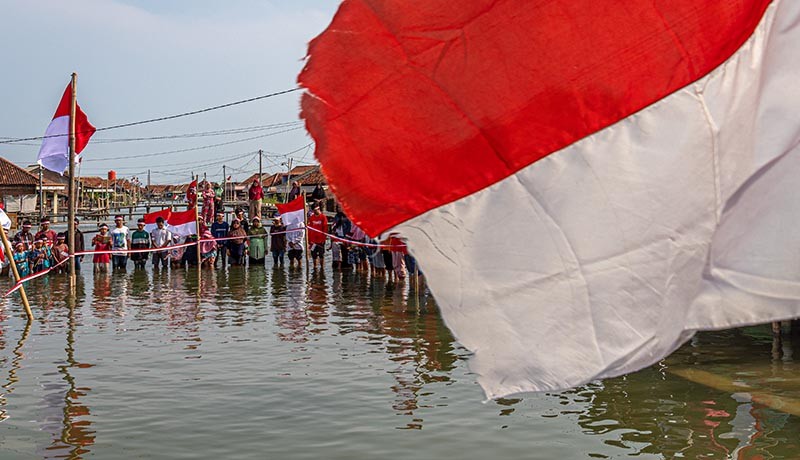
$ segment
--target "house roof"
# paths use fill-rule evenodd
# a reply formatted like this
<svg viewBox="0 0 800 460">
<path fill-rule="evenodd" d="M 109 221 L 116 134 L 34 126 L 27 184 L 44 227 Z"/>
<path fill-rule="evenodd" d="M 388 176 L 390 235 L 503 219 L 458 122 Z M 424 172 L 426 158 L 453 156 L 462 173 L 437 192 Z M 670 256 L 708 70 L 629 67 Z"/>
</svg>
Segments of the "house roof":
<svg viewBox="0 0 800 460">
<path fill-rule="evenodd" d="M 300 165 L 296 166 L 289 171 L 289 174 L 294 177 L 295 176 L 301 176 L 309 172 L 318 167 L 317 165 Z"/>
<path fill-rule="evenodd" d="M 31 186 L 38 187 L 38 177 L 32 175 L 24 169 L 1 157 L 0 158 L 0 184 L 7 186 Z"/>
<path fill-rule="evenodd" d="M 85 188 L 106 188 L 106 179 L 101 177 L 93 176 L 86 176 L 79 179 Z"/>
<path fill-rule="evenodd" d="M 321 172 L 320 168 L 318 166 L 304 175 L 298 180 L 301 185 L 323 185 L 327 184 L 326 178 Z"/>
<path fill-rule="evenodd" d="M 68 187 L 69 179 L 69 175 L 61 175 L 52 171 L 42 168 L 43 185 L 52 187 L 57 186 L 61 186 L 66 189 Z M 24 169 L 38 179 L 39 165 L 30 165 Z"/>
</svg>

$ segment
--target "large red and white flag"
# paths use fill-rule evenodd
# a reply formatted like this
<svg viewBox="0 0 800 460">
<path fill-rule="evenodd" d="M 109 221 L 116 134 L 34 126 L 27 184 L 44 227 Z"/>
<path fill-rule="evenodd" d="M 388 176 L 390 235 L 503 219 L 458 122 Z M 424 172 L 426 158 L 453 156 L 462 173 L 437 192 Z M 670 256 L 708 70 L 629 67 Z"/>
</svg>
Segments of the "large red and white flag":
<svg viewBox="0 0 800 460">
<path fill-rule="evenodd" d="M 37 159 L 38 163 L 48 170 L 62 174 L 67 168 L 69 164 L 69 149 L 70 119 L 72 95 L 72 86 L 70 82 L 67 86 L 51 122 L 48 126 Z M 91 136 L 95 133 L 96 129 L 88 120 L 87 116 L 76 102 L 75 133 L 75 154 L 80 154 L 88 143 Z"/>
<path fill-rule="evenodd" d="M 142 215 L 145 222 L 145 229 L 148 233 L 157 228 L 157 220 L 160 216 L 160 218 L 164 219 L 165 226 L 168 226 L 170 217 L 172 213 L 170 209 L 168 208 L 162 210 Z"/>
<path fill-rule="evenodd" d="M 173 235 L 174 236 L 183 237 L 198 234 L 197 225 L 197 213 L 196 208 L 192 208 L 185 211 L 177 212 L 171 212 L 167 218 L 168 228 Z"/>
<path fill-rule="evenodd" d="M 329 28 L 310 44 L 309 59 L 298 81 L 308 90 L 301 107 L 325 175 L 350 218 L 372 235 L 390 231 L 404 235 L 427 278 L 446 322 L 460 342 L 475 353 L 470 364 L 489 398 L 525 391 L 559 389 L 636 370 L 662 359 L 700 329 L 723 328 L 800 316 L 800 232 L 800 89 L 800 2 L 792 0 L 553 1 L 345 0 Z"/>
</svg>

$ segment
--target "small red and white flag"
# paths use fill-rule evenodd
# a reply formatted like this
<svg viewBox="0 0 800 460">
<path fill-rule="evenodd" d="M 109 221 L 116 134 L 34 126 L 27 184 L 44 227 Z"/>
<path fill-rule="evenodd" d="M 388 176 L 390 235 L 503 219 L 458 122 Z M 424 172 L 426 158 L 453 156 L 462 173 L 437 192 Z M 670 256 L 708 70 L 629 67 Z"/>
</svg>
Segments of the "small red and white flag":
<svg viewBox="0 0 800 460">
<path fill-rule="evenodd" d="M 194 208 L 188 210 L 179 212 L 171 212 L 167 219 L 168 223 L 168 228 L 173 235 L 174 236 L 183 237 L 198 234 L 197 225 L 197 210 Z"/>
<path fill-rule="evenodd" d="M 36 161 L 46 169 L 61 174 L 67 169 L 69 162 L 69 149 L 70 119 L 72 96 L 72 83 L 68 84 L 51 122 L 48 126 Z M 81 153 L 96 130 L 76 101 L 75 134 L 75 150 L 76 156 Z"/>
<path fill-rule="evenodd" d="M 304 229 L 306 216 L 304 197 L 301 195 L 288 203 L 282 204 L 276 204 L 280 218 L 287 231 L 287 240 L 296 245 L 302 245 L 303 239 L 303 233 L 300 229 Z"/>
<path fill-rule="evenodd" d="M 721 328 L 800 317 L 800 231 L 800 90 L 800 0 L 625 0 L 560 1 L 476 0 L 453 5 L 443 0 L 345 0 L 328 29 L 310 43 L 308 60 L 298 82 L 308 90 L 301 107 L 323 171 L 349 217 L 371 235 L 396 232 L 404 236 L 424 272 L 446 322 L 462 345 L 474 352 L 470 364 L 488 398 L 526 391 L 560 389 L 637 370 L 661 360 L 701 329 Z"/>
</svg>

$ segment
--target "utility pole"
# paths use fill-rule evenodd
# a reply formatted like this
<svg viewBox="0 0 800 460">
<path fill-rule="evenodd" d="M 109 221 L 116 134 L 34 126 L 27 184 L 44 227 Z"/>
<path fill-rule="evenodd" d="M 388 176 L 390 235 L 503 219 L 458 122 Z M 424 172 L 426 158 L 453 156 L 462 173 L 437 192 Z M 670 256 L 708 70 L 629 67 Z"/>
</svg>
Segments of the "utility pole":
<svg viewBox="0 0 800 460">
<path fill-rule="evenodd" d="M 44 204 L 43 181 L 43 167 L 40 163 L 38 170 L 39 190 L 39 215 L 40 221 L 44 216 Z"/>
<path fill-rule="evenodd" d="M 289 189 L 291 180 L 292 158 L 289 158 L 287 164 L 287 180 L 286 184 L 285 199 L 287 203 L 288 201 Z"/>
<path fill-rule="evenodd" d="M 147 174 L 147 202 L 146 211 L 149 215 L 150 211 L 150 207 L 152 194 L 151 183 L 150 169 L 148 169 Z"/>
<path fill-rule="evenodd" d="M 223 179 L 222 181 L 223 191 L 221 207 L 222 207 L 223 213 L 225 212 L 225 204 L 227 192 L 227 184 L 226 165 L 223 165 Z M 227 216 L 224 217 L 227 219 Z"/>
<path fill-rule="evenodd" d="M 259 185 L 261 185 L 262 175 L 262 164 L 263 154 L 263 150 L 259 149 L 258 154 L 259 152 Z"/>
</svg>

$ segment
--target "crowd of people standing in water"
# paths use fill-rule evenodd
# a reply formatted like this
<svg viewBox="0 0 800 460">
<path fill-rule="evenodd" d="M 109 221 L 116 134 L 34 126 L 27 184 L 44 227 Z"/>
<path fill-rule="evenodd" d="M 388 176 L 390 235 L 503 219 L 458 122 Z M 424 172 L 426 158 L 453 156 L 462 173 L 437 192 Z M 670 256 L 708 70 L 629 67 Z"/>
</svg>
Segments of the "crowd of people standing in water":
<svg viewBox="0 0 800 460">
<path fill-rule="evenodd" d="M 330 254 L 332 270 L 369 271 L 374 275 L 402 279 L 416 271 L 416 261 L 407 253 L 401 241 L 393 237 L 380 242 L 370 238 L 341 211 L 337 211 L 330 222 L 319 203 L 311 202 L 306 220 L 308 229 L 286 226 L 280 216 L 274 217 L 268 227 L 262 224 L 259 213 L 247 219 L 243 208 L 236 208 L 229 223 L 220 208 L 213 215 L 213 221 L 205 220 L 213 214 L 204 211 L 199 220 L 199 237 L 195 234 L 181 238 L 171 232 L 163 218 L 157 218 L 155 227 L 148 231 L 144 219 L 138 219 L 135 230 L 129 229 L 121 215 L 115 216 L 113 228 L 104 223 L 100 224 L 90 243 L 93 250 L 86 253 L 84 245 L 84 234 L 78 229 L 79 221 L 75 219 L 76 243 L 75 252 L 84 254 L 75 256 L 76 268 L 80 270 L 84 256 L 91 256 L 95 272 L 126 271 L 130 259 L 135 270 L 144 269 L 149 260 L 154 269 L 202 265 L 217 268 L 225 265 L 254 267 L 266 265 L 271 257 L 273 267 L 284 268 L 287 258 L 289 267 L 301 267 L 306 259 L 304 251 L 308 250 L 308 258 L 315 269 L 325 267 L 326 254 Z M 50 228 L 50 220 L 42 218 L 37 233 L 32 233 L 30 220 L 23 221 L 21 228 L 12 239 L 14 261 L 22 277 L 38 273 L 56 266 L 58 272 L 65 271 L 66 264 L 60 264 L 70 256 L 66 241 L 67 232 L 57 233 Z"/>
</svg>

